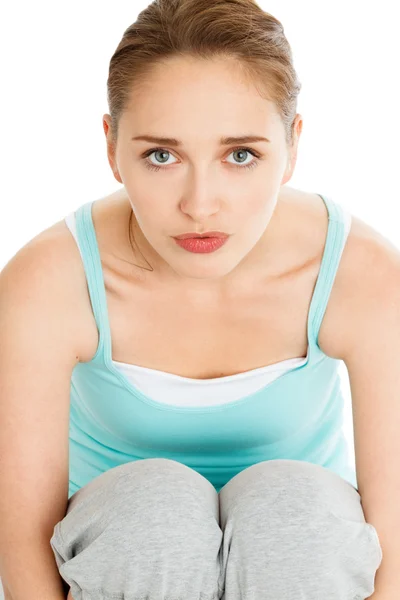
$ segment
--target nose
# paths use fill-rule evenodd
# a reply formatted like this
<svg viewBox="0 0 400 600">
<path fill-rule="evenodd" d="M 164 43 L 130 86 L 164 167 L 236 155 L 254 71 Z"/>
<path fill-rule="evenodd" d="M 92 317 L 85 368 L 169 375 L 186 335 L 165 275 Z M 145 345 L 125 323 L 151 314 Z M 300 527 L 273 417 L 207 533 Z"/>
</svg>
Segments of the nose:
<svg viewBox="0 0 400 600">
<path fill-rule="evenodd" d="M 182 212 L 191 217 L 191 219 L 197 223 L 205 223 L 206 227 L 210 230 L 212 229 L 212 224 L 209 219 L 220 210 L 221 201 L 217 188 L 210 183 L 209 178 L 203 176 L 202 178 L 198 177 L 191 181 L 186 190 L 181 200 L 180 205 Z"/>
</svg>

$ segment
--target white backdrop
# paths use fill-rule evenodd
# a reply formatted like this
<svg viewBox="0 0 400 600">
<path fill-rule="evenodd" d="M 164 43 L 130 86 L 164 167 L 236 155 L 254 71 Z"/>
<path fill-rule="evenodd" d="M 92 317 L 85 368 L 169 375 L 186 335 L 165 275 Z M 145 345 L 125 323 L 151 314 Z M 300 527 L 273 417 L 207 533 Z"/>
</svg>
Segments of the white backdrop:
<svg viewBox="0 0 400 600">
<path fill-rule="evenodd" d="M 2 130 L 2 180 L 0 232 L 0 270 L 27 241 L 86 201 L 103 196 L 120 187 L 108 164 L 101 116 L 107 112 L 106 85 L 109 61 L 124 31 L 148 3 L 140 0 L 111 2 L 70 0 L 64 3 L 41 0 L 26 1 L 4 3 L 1 9 L 2 34 L 0 38 L 2 87 L 1 100 Z M 326 194 L 379 231 L 399 247 L 398 215 L 399 195 L 398 189 L 400 122 L 397 113 L 400 46 L 396 13 L 397 3 L 390 0 L 373 1 L 259 0 L 259 5 L 282 21 L 293 51 L 295 67 L 302 83 L 298 109 L 304 121 L 296 170 L 288 186 Z M 341 365 L 341 374 L 347 402 L 345 428 L 353 450 L 353 437 L 350 390 L 346 367 Z"/>
</svg>

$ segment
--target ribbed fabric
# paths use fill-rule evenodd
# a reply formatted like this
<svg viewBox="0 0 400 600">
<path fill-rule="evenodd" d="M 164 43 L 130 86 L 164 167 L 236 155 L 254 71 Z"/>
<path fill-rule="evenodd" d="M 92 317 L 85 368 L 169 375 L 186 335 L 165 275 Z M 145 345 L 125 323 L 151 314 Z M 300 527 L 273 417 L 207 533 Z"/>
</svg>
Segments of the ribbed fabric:
<svg viewBox="0 0 400 600">
<path fill-rule="evenodd" d="M 218 491 L 235 475 L 250 465 L 266 460 L 285 458 L 306 461 L 324 466 L 339 474 L 357 488 L 355 469 L 349 462 L 349 451 L 342 427 L 344 403 L 338 371 L 339 361 L 324 354 L 318 345 L 318 334 L 339 264 L 348 230 L 348 213 L 337 203 L 321 195 L 328 209 L 329 225 L 324 252 L 308 315 L 308 351 L 306 356 L 229 377 L 212 380 L 194 380 L 113 361 L 111 351 L 111 338 L 102 268 L 92 216 L 92 200 L 76 209 L 76 234 L 86 276 L 94 316 L 99 333 L 99 344 L 94 358 L 89 363 L 78 363 L 73 370 L 71 381 L 69 498 L 80 488 L 105 471 L 120 464 L 145 458 L 165 457 L 182 462 L 205 476 Z M 158 399 L 144 392 L 143 385 L 135 385 L 135 378 L 143 383 L 146 374 L 148 384 L 163 376 L 167 398 L 159 399 L 162 387 L 158 385 Z M 233 382 L 247 387 L 245 393 L 239 397 L 226 396 L 225 392 Z M 180 388 L 175 403 L 171 395 L 171 390 Z M 262 386 L 255 377 L 269 378 Z M 201 388 L 205 398 L 198 396 Z"/>
</svg>

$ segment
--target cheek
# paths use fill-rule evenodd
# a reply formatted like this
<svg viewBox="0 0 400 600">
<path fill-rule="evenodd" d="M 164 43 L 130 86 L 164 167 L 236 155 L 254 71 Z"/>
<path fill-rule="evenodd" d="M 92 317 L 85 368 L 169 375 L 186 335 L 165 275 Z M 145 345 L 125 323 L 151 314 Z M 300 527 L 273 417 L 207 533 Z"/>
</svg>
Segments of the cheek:
<svg viewBox="0 0 400 600">
<path fill-rule="evenodd" d="M 270 219 L 273 213 L 275 207 L 274 203 L 265 199 L 265 198 L 253 196 L 252 198 L 249 198 L 241 204 L 240 214 L 240 218 L 246 221 L 252 221 L 259 224 L 264 223 Z"/>
<path fill-rule="evenodd" d="M 159 199 L 156 201 L 151 202 L 151 199 L 146 199 L 146 201 L 137 206 L 137 217 L 139 224 L 142 224 L 143 228 L 153 235 L 171 235 L 176 229 L 176 225 L 177 217 L 170 212 L 166 210 L 166 203 L 160 203 Z"/>
</svg>

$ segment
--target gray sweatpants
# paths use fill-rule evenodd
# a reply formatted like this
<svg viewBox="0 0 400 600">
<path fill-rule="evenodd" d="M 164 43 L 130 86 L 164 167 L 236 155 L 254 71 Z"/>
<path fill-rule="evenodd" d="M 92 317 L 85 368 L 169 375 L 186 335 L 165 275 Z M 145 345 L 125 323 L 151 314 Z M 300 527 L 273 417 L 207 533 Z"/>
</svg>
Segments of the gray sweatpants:
<svg viewBox="0 0 400 600">
<path fill-rule="evenodd" d="M 70 588 L 74 600 L 362 600 L 374 593 L 375 575 L 383 556 L 376 529 L 365 521 L 359 493 L 350 483 L 326 468 L 306 462 L 284 459 L 263 461 L 245 469 L 230 480 L 218 493 L 207 479 L 182 463 L 164 458 L 152 458 L 127 463 L 108 470 L 77 491 L 69 500 L 66 516 L 56 525 L 50 541 L 61 576 Z"/>
</svg>

